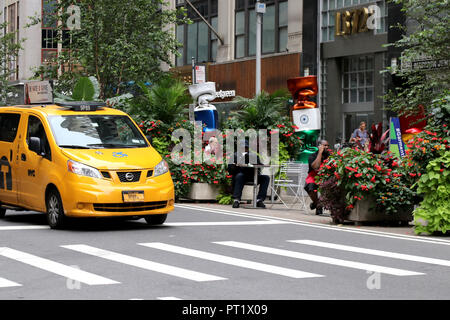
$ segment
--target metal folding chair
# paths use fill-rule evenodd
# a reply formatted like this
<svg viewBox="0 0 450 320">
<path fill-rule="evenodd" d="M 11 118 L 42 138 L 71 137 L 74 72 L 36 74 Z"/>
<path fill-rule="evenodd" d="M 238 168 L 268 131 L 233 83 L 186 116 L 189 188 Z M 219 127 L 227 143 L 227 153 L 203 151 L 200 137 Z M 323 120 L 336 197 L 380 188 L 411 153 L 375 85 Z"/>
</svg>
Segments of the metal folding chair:
<svg viewBox="0 0 450 320">
<path fill-rule="evenodd" d="M 286 208 L 290 208 L 277 192 L 277 188 L 280 187 L 285 188 L 291 191 L 294 195 L 294 199 L 290 207 L 291 209 L 299 201 L 302 209 L 307 210 L 305 198 L 307 195 L 304 189 L 305 180 L 307 176 L 308 172 L 308 164 L 297 162 L 288 161 L 288 162 L 281 163 L 279 172 L 278 177 L 274 179 L 272 186 L 272 191 L 279 199 L 283 203 Z"/>
</svg>

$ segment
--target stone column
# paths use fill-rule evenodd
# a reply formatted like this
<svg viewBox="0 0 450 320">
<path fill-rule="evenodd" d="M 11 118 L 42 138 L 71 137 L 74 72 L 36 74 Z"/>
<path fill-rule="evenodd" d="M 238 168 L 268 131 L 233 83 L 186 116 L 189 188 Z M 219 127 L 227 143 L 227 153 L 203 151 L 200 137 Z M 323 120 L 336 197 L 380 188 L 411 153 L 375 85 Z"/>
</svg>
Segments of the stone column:
<svg viewBox="0 0 450 320">
<path fill-rule="evenodd" d="M 303 0 L 288 0 L 288 42 L 287 47 L 289 52 L 302 52 L 302 34 L 303 12 Z"/>
<path fill-rule="evenodd" d="M 235 0 L 231 1 L 218 1 L 218 33 L 222 38 L 224 42 L 222 45 L 218 39 L 218 43 L 217 56 L 215 60 L 217 63 L 229 61 L 234 59 L 234 42 L 235 20 Z"/>
</svg>

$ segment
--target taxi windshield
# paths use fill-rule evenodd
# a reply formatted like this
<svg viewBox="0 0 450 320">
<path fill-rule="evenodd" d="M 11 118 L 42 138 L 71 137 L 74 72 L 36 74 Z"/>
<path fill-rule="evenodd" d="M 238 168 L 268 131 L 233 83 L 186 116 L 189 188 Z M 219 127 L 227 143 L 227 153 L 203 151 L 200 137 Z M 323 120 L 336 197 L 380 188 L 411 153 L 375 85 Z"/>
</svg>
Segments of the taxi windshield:
<svg viewBox="0 0 450 320">
<path fill-rule="evenodd" d="M 124 148 L 140 148 L 149 147 L 140 131 L 127 116 L 115 115 L 68 115 L 66 116 L 49 116 L 48 118 L 55 140 L 59 147 L 64 148 L 81 149 Z"/>
</svg>

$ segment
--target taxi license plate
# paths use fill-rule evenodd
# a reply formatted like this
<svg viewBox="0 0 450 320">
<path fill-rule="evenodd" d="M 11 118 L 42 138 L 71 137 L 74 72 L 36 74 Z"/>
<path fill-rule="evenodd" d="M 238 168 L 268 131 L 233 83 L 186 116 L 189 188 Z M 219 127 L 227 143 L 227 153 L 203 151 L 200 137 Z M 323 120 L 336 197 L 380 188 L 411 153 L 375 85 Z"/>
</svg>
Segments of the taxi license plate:
<svg viewBox="0 0 450 320">
<path fill-rule="evenodd" d="M 144 191 L 124 191 L 122 193 L 124 203 L 125 202 L 144 202 Z"/>
</svg>

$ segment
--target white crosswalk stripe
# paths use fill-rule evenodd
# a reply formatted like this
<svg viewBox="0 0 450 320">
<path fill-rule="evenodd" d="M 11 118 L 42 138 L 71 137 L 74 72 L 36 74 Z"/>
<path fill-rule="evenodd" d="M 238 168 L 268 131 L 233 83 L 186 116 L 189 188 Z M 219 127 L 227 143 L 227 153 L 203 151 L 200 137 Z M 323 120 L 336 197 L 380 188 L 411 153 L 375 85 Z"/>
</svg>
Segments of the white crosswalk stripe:
<svg viewBox="0 0 450 320">
<path fill-rule="evenodd" d="M 409 276 L 424 275 L 422 273 L 406 270 L 375 265 L 345 260 L 326 257 L 317 255 L 309 254 L 263 246 L 233 241 L 222 241 L 220 242 L 214 242 L 214 243 L 227 246 L 255 251 L 299 259 L 322 263 L 344 267 L 376 272 L 398 276 Z"/>
<path fill-rule="evenodd" d="M 243 242 L 231 241 L 218 241 L 210 243 L 267 254 L 315 262 L 335 266 L 382 273 L 397 276 L 410 276 L 425 275 L 425 273 L 379 265 L 328 257 L 323 255 L 304 253 L 297 250 L 289 250 Z M 137 245 L 205 260 L 273 274 L 297 279 L 306 278 L 316 278 L 325 277 L 325 275 L 274 265 L 236 258 L 231 256 L 208 252 L 160 242 L 150 242 L 148 243 L 137 243 Z M 228 278 L 160 263 L 135 257 L 82 244 L 63 245 L 62 248 L 130 266 L 161 273 L 171 276 L 200 282 L 226 280 Z M 77 267 L 66 265 L 28 253 L 6 247 L 0 247 L 0 257 L 8 258 L 67 278 L 76 281 L 90 285 L 99 285 L 120 284 L 120 282 L 81 270 Z M 301 240 L 285 240 L 288 242 L 307 246 L 358 253 L 368 255 L 436 265 L 450 267 L 450 260 L 441 259 L 359 247 L 313 240 L 305 239 Z M 0 288 L 19 287 L 25 285 L 0 277 Z M 157 298 L 162 300 L 178 298 L 161 296 Z M 283 262 L 279 259 L 277 265 Z"/>
<path fill-rule="evenodd" d="M 290 242 L 307 245 L 320 247 L 333 249 L 365 254 L 386 257 L 391 258 L 411 261 L 444 266 L 450 266 L 450 260 L 445 260 L 413 255 L 397 253 L 393 252 L 378 250 L 357 247 L 317 241 L 309 240 L 287 240 Z"/>
<path fill-rule="evenodd" d="M 217 254 L 181 247 L 157 242 L 151 243 L 140 243 L 139 245 L 171 252 L 203 259 L 217 262 L 236 266 L 256 270 L 270 273 L 295 278 L 308 278 L 323 277 L 322 275 L 291 269 L 250 261 Z"/>
<path fill-rule="evenodd" d="M 78 244 L 80 245 L 66 245 L 61 247 L 98 257 L 109 260 L 144 269 L 167 274 L 173 276 L 200 282 L 209 281 L 226 280 L 226 278 L 216 276 L 204 273 L 197 272 L 181 268 L 155 262 L 117 253 L 110 251 L 101 249 L 86 245 Z"/>
<path fill-rule="evenodd" d="M 17 283 L 4 278 L 0 278 L 0 288 L 13 287 L 22 286 L 22 285 Z"/>
<path fill-rule="evenodd" d="M 24 252 L 5 247 L 0 247 L 0 256 L 6 257 L 23 263 L 58 275 L 89 285 L 101 285 L 118 284 L 119 282 L 106 278 L 72 267 Z"/>
</svg>

